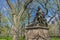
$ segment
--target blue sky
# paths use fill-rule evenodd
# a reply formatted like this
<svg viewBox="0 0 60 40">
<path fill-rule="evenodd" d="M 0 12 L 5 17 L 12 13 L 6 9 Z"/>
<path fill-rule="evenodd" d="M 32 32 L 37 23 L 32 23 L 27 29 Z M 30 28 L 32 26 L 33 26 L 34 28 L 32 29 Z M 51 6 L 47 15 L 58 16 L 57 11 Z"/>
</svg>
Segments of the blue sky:
<svg viewBox="0 0 60 40">
<path fill-rule="evenodd" d="M 34 8 L 32 12 L 30 13 L 32 13 L 31 16 L 33 16 L 29 19 L 32 21 L 32 18 L 33 20 L 36 14 L 37 7 L 40 6 L 43 11 L 46 10 L 44 8 L 44 4 L 42 2 L 38 3 L 34 3 L 36 2 L 35 0 L 32 4 L 28 4 L 31 5 L 27 7 Z M 8 8 L 9 8 L 5 0 L 0 0 L 0 11 L 3 11 L 3 14 L 7 17 L 9 18 L 9 16 L 7 12 L 6 11 L 5 7 Z M 50 0 L 51 4 L 47 4 L 47 6 L 53 6 L 52 7 L 53 8 L 49 8 L 47 7 L 49 12 L 48 13 L 49 16 L 52 16 L 53 13 L 52 10 L 55 12 L 57 10 L 57 6 L 55 4 L 53 5 L 53 0 Z M 12 3 L 14 3 L 14 0 L 11 0 Z M 46 19 L 49 20 L 49 19 L 46 15 Z M 21 0 L 23 1 L 25 0 Z M 32 7 L 32 5 L 33 5 L 33 6 Z M 35 11 L 35 9 L 36 9 L 36 10 Z M 51 13 L 52 13 L 52 14 L 51 15 Z"/>
</svg>

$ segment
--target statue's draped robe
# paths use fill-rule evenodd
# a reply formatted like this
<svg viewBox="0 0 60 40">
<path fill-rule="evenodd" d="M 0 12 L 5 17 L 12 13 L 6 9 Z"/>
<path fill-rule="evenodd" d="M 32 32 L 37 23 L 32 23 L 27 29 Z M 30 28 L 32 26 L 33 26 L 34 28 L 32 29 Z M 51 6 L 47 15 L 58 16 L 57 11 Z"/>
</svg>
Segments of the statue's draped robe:
<svg viewBox="0 0 60 40">
<path fill-rule="evenodd" d="M 45 20 L 45 16 L 43 12 L 39 12 L 39 10 L 36 14 L 36 16 L 33 21 L 34 24 L 37 25 L 37 24 L 39 25 L 42 26 L 40 25 L 48 26 L 47 23 L 46 18 Z M 36 24 L 35 24 L 35 23 L 36 23 Z"/>
</svg>

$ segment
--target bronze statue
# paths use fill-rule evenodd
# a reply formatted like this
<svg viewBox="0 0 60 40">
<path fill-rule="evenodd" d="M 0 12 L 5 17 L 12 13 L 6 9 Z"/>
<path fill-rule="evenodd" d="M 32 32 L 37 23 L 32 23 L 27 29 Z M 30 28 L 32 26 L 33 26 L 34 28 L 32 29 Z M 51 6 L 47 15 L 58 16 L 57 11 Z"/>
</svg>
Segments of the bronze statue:
<svg viewBox="0 0 60 40">
<path fill-rule="evenodd" d="M 44 12 L 42 12 L 42 10 L 40 8 L 39 6 L 36 14 L 36 16 L 33 21 L 36 26 L 37 24 L 41 26 L 42 25 L 48 26 L 47 23 L 46 19 L 45 18 Z"/>
</svg>

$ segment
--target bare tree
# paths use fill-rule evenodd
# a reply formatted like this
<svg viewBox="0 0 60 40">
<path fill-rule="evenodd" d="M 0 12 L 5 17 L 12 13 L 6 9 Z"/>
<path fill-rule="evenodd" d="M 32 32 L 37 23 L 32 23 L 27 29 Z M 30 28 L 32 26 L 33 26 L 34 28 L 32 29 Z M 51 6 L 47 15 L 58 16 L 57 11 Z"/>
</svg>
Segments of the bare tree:
<svg viewBox="0 0 60 40">
<path fill-rule="evenodd" d="M 21 8 L 20 13 L 19 11 L 17 15 L 16 9 L 11 2 L 11 0 L 6 0 L 8 4 L 12 11 L 13 20 L 14 24 L 13 31 L 14 36 L 13 34 L 13 40 L 19 40 L 19 32 L 17 28 L 19 27 L 20 19 L 21 15 L 23 14 L 26 9 L 28 4 L 32 2 L 34 0 L 26 0 L 24 6 Z M 20 0 L 18 0 L 18 1 L 19 1 Z M 18 2 L 18 4 L 19 4 L 19 3 Z"/>
</svg>

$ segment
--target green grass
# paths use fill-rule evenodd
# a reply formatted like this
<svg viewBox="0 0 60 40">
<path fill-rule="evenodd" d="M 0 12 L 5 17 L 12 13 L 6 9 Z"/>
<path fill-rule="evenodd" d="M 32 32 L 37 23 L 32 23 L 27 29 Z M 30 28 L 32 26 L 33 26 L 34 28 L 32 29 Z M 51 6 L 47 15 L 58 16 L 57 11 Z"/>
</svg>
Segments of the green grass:
<svg viewBox="0 0 60 40">
<path fill-rule="evenodd" d="M 5 39 L 0 39 L 1 40 L 7 40 Z"/>
<path fill-rule="evenodd" d="M 4 37 L 0 37 L 0 40 L 12 40 L 12 37 L 8 37 L 2 36 Z M 60 37 L 51 37 L 51 40 L 60 40 Z M 24 38 L 22 37 L 20 37 L 20 40 L 24 40 Z"/>
<path fill-rule="evenodd" d="M 12 40 L 12 37 L 11 36 L 7 37 L 6 36 L 2 36 L 1 38 L 0 36 L 0 40 Z M 20 40 L 24 40 L 24 39 L 21 35 Z"/>
<path fill-rule="evenodd" d="M 12 39 L 11 35 L 10 37 L 2 36 L 1 38 L 0 36 L 0 40 L 12 40 Z"/>
<path fill-rule="evenodd" d="M 51 37 L 51 40 L 60 40 L 60 37 Z"/>
</svg>

